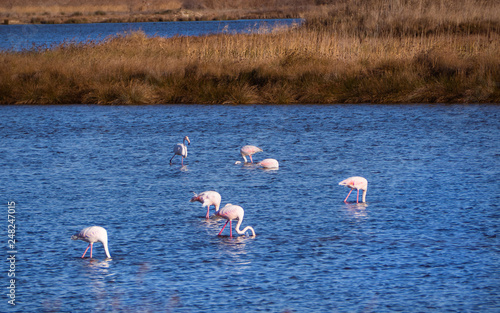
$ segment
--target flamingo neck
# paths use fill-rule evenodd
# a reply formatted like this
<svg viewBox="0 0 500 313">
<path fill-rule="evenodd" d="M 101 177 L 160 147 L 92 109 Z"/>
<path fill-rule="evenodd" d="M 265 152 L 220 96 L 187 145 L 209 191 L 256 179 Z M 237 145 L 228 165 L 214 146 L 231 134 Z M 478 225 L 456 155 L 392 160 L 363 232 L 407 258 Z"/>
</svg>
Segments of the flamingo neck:
<svg viewBox="0 0 500 313">
<path fill-rule="evenodd" d="M 363 191 L 362 202 L 365 203 L 366 201 L 366 197 L 367 189 L 366 187 Z"/>
<path fill-rule="evenodd" d="M 244 160 L 245 163 L 247 163 L 247 159 L 245 155 L 242 154 L 242 156 Z"/>
<path fill-rule="evenodd" d="M 109 252 L 107 240 L 106 240 L 102 241 L 102 242 L 105 252 L 107 258 L 111 259 L 111 256 Z"/>
<path fill-rule="evenodd" d="M 249 226 L 246 227 L 242 230 L 239 229 L 242 222 L 243 218 L 239 218 L 238 221 L 238 222 L 235 228 L 236 232 L 240 235 L 244 235 L 248 229 L 252 231 L 252 236 L 255 236 L 255 232 L 253 228 Z"/>
</svg>

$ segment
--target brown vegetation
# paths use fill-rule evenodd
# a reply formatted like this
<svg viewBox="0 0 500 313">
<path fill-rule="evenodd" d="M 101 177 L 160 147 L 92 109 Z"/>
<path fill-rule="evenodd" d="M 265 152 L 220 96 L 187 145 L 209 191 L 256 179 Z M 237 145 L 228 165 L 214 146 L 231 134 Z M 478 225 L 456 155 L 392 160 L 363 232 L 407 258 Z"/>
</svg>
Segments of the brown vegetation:
<svg viewBox="0 0 500 313">
<path fill-rule="evenodd" d="M 0 2 L 0 20 L 8 24 L 48 24 L 71 23 L 122 22 L 150 22 L 173 21 L 216 20 L 262 18 L 285 18 L 298 17 L 314 5 L 315 0 L 187 0 L 110 0 L 106 1 L 94 0 L 81 1 L 77 0 L 5 0 Z"/>
<path fill-rule="evenodd" d="M 225 34 L 198 37 L 150 38 L 139 32 L 111 38 L 102 43 L 70 44 L 48 50 L 17 53 L 5 52 L 0 54 L 0 103 L 7 104 L 33 103 L 38 104 L 64 104 L 79 103 L 102 104 L 201 103 L 213 104 L 220 103 L 246 104 L 251 103 L 434 103 L 438 102 L 455 103 L 500 103 L 500 5 L 494 2 L 469 0 L 456 1 L 396 0 L 375 0 L 369 1 L 343 0 L 309 13 L 303 26 L 286 29 L 274 29 L 271 33 L 229 35 Z"/>
</svg>

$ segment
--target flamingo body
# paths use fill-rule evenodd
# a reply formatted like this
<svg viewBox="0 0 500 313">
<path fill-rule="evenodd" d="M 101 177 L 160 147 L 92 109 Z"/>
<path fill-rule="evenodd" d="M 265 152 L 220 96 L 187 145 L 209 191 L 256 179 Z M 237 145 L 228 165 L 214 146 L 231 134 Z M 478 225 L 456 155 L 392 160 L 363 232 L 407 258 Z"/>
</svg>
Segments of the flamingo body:
<svg viewBox="0 0 500 313">
<path fill-rule="evenodd" d="M 262 149 L 255 146 L 250 145 L 246 145 L 242 147 L 241 147 L 240 151 L 241 155 L 243 158 L 245 163 L 247 163 L 247 162 L 246 156 L 249 156 L 251 161 L 251 163 L 253 163 L 252 156 L 253 154 L 264 151 Z"/>
<path fill-rule="evenodd" d="M 271 168 L 279 168 L 279 163 L 277 160 L 273 159 L 265 159 L 260 162 L 256 164 L 259 165 L 263 167 L 264 168 L 270 169 Z"/>
<path fill-rule="evenodd" d="M 340 182 L 339 185 L 348 186 L 346 187 L 352 188 L 351 189 L 348 194 L 344 201 L 345 202 L 347 202 L 347 200 L 352 190 L 357 189 L 357 201 L 355 202 L 359 203 L 359 190 L 363 190 L 362 203 L 366 202 L 366 198 L 367 188 L 368 183 L 366 179 L 362 177 L 356 176 L 352 177 L 350 177 Z"/>
<path fill-rule="evenodd" d="M 221 196 L 218 192 L 214 191 L 206 191 L 199 194 L 194 193 L 194 197 L 191 198 L 190 202 L 194 202 L 197 201 L 201 203 L 202 203 L 202 207 L 207 207 L 207 209 L 206 218 L 209 219 L 209 215 L 210 205 L 214 205 L 216 213 L 220 210 L 219 209 L 221 201 Z"/>
<path fill-rule="evenodd" d="M 102 242 L 107 258 L 111 258 L 108 248 L 108 238 L 106 229 L 102 227 L 98 226 L 92 226 L 83 229 L 78 233 L 71 237 L 72 240 L 82 240 L 90 243 L 82 256 L 83 259 L 90 246 L 90 258 L 92 258 L 92 251 L 93 243 L 98 242 Z"/>
<path fill-rule="evenodd" d="M 181 157 L 181 163 L 183 166 L 183 159 L 186 158 L 187 158 L 187 147 L 185 144 L 186 140 L 188 143 L 188 145 L 190 145 L 190 141 L 188 137 L 189 136 L 185 136 L 183 140 L 183 143 L 179 143 L 175 145 L 174 144 L 173 150 L 174 154 L 172 158 L 170 160 L 170 164 L 172 163 L 172 159 L 177 155 L 180 155 Z"/>
<path fill-rule="evenodd" d="M 237 205 L 227 204 L 222 208 L 221 208 L 217 214 L 227 220 L 224 226 L 221 230 L 218 235 L 220 235 L 226 226 L 229 221 L 230 225 L 230 237 L 232 237 L 232 220 L 237 219 L 239 220 L 235 228 L 236 232 L 241 235 L 244 235 L 247 230 L 251 230 L 253 236 L 255 236 L 255 232 L 253 228 L 249 226 L 246 227 L 242 230 L 240 230 L 240 226 L 242 222 L 244 215 L 244 211 L 242 207 Z"/>
</svg>

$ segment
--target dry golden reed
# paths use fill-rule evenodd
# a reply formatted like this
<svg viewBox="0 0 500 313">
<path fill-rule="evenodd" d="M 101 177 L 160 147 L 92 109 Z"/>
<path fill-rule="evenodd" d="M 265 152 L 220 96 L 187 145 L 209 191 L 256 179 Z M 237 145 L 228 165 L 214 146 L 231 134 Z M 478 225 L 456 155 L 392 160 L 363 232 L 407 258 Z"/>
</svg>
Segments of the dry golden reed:
<svg viewBox="0 0 500 313">
<path fill-rule="evenodd" d="M 105 1 L 95 0 L 80 1 L 76 0 L 7 0 L 0 2 L 0 18 L 3 23 L 12 24 L 48 24 L 71 23 L 122 22 L 150 22 L 173 21 L 214 20 L 265 18 L 284 18 L 299 17 L 302 12 L 312 6 L 315 1 L 311 0 L 206 0 L 112 0 Z"/>
<path fill-rule="evenodd" d="M 461 0 L 462 10 L 443 0 L 440 8 L 430 1 L 371 1 L 371 6 L 362 1 L 337 1 L 317 11 L 311 10 L 303 25 L 286 29 L 278 28 L 256 30 L 255 34 L 224 34 L 196 37 L 179 37 L 169 38 L 149 37 L 139 32 L 109 38 L 101 43 L 71 44 L 37 51 L 7 52 L 0 53 L 0 104 L 71 104 L 75 103 L 108 104 L 201 103 L 209 104 L 230 103 L 236 104 L 267 103 L 280 104 L 303 103 L 500 103 L 500 50 L 499 5 L 481 1 Z M 387 11 L 380 10 L 380 5 L 386 5 Z"/>
</svg>

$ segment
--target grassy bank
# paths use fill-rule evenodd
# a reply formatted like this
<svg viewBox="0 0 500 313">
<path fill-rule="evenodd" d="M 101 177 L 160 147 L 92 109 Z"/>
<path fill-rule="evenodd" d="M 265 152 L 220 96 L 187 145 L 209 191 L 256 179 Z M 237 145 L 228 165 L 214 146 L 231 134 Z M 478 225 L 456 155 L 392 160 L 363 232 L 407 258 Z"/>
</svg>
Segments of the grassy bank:
<svg viewBox="0 0 500 313">
<path fill-rule="evenodd" d="M 111 0 L 104 1 L 96 0 L 81 1 L 77 0 L 48 0 L 44 1 L 36 0 L 17 0 L 0 2 L 0 23 L 7 24 L 50 24 L 73 23 L 132 22 L 192 21 L 201 20 L 251 19 L 256 18 L 287 18 L 298 17 L 305 12 L 316 6 L 314 0 L 275 0 L 271 1 L 265 0 L 246 0 L 242 1 L 228 0 Z"/>
<path fill-rule="evenodd" d="M 101 104 L 202 103 L 212 104 L 223 103 L 247 104 L 252 103 L 428 103 L 500 103 L 500 9 L 498 4 L 474 0 L 452 1 L 405 1 L 374 0 L 368 3 L 364 1 L 346 0 L 309 13 L 303 26 L 290 29 L 275 29 L 269 33 L 246 35 L 214 35 L 201 37 L 151 38 L 139 32 L 109 39 L 104 42 L 61 46 L 50 50 L 0 54 L 0 104 L 67 104 L 78 103 Z"/>
</svg>

